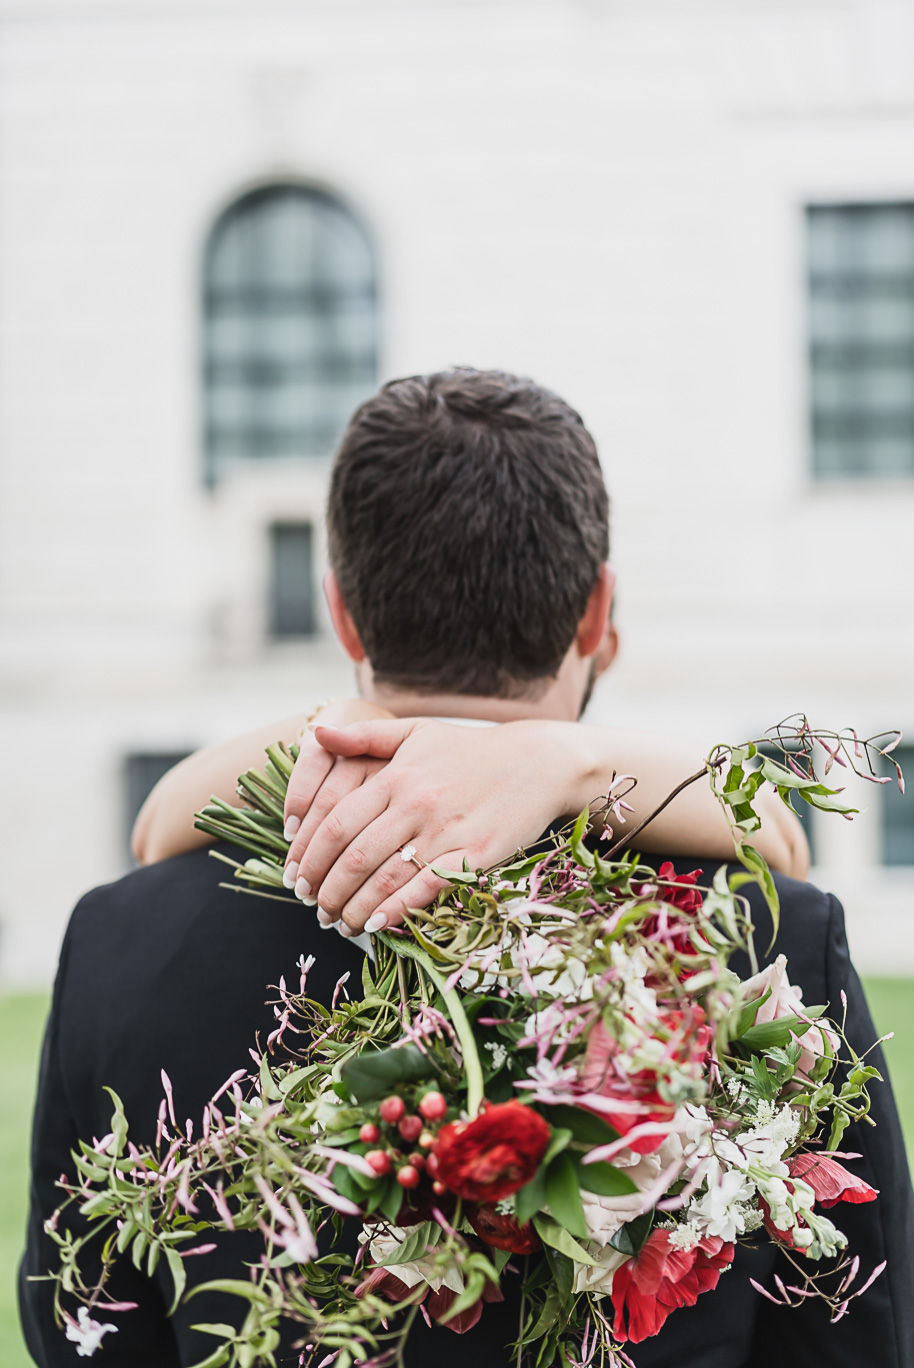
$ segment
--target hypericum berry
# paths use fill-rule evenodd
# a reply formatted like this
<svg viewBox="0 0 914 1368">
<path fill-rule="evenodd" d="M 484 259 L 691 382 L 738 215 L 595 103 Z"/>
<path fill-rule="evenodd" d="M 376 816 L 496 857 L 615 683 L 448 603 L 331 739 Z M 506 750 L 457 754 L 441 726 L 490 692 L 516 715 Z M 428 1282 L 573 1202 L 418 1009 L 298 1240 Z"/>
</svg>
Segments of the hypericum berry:
<svg viewBox="0 0 914 1368">
<path fill-rule="evenodd" d="M 433 1192 L 437 1195 L 443 1195 L 447 1190 L 445 1184 L 437 1180 L 433 1182 Z"/>
<path fill-rule="evenodd" d="M 362 1142 L 368 1144 L 375 1144 L 380 1138 L 380 1130 L 374 1123 L 366 1122 L 361 1127 L 359 1133 L 359 1137 Z"/>
<path fill-rule="evenodd" d="M 379 1108 L 382 1119 L 389 1124 L 395 1124 L 404 1116 L 406 1109 L 403 1099 L 396 1095 L 392 1095 L 382 1101 Z"/>
<path fill-rule="evenodd" d="M 438 1173 L 439 1162 L 437 1157 L 433 1152 L 427 1156 L 426 1165 L 429 1174 L 434 1177 Z"/>
<path fill-rule="evenodd" d="M 417 1169 L 409 1164 L 398 1170 L 396 1177 L 399 1184 L 405 1188 L 412 1188 L 416 1187 L 420 1180 L 420 1175 Z"/>
<path fill-rule="evenodd" d="M 419 1116 L 413 1115 L 404 1115 L 398 1124 L 398 1130 L 403 1139 L 410 1143 L 416 1141 L 424 1128 L 422 1120 Z"/>
<path fill-rule="evenodd" d="M 439 1120 L 447 1113 L 447 1101 L 440 1091 L 432 1091 L 423 1096 L 419 1104 L 419 1111 L 426 1120 Z"/>
<path fill-rule="evenodd" d="M 368 1163 L 379 1177 L 389 1173 L 391 1166 L 391 1160 L 389 1154 L 384 1151 L 377 1150 L 367 1152 L 365 1157 Z"/>
<path fill-rule="evenodd" d="M 408 1163 L 417 1170 L 421 1172 L 425 1165 L 425 1157 L 417 1152 L 415 1152 L 409 1156 Z"/>
<path fill-rule="evenodd" d="M 435 1136 L 430 1130 L 423 1130 L 418 1139 L 418 1144 L 425 1149 L 429 1149 L 435 1144 Z"/>
</svg>

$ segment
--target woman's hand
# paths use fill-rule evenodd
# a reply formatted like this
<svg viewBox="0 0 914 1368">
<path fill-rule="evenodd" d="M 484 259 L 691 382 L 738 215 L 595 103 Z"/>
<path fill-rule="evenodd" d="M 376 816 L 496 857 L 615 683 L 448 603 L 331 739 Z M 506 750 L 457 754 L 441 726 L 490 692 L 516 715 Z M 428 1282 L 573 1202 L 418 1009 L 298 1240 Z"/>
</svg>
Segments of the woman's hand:
<svg viewBox="0 0 914 1368">
<path fill-rule="evenodd" d="M 557 816 L 572 814 L 571 796 L 582 762 L 574 724 L 555 722 L 517 722 L 488 727 L 468 727 L 419 718 L 334 727 L 316 724 L 315 735 L 326 757 L 308 756 L 285 811 L 307 811 L 291 844 L 285 881 L 303 900 L 318 899 L 323 923 L 341 919 L 345 935 L 399 924 L 405 908 L 427 906 L 447 883 L 432 867 L 461 870 L 465 858 L 473 870 L 509 857 L 518 847 L 537 839 Z"/>
</svg>

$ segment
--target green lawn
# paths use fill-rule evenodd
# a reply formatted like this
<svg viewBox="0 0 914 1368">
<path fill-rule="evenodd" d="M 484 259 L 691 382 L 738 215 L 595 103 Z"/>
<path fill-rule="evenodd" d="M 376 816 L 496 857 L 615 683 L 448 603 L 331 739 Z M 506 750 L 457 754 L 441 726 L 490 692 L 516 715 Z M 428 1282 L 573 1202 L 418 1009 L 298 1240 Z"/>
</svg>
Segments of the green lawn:
<svg viewBox="0 0 914 1368">
<path fill-rule="evenodd" d="M 16 1274 L 24 1233 L 27 1199 L 28 1142 L 38 1058 L 48 1002 L 44 994 L 0 997 L 0 1363 L 5 1368 L 28 1368 L 32 1361 L 26 1352 L 20 1336 L 16 1303 Z"/>
<path fill-rule="evenodd" d="M 0 1158 L 0 1365 L 4 1368 L 30 1368 L 31 1362 L 22 1344 L 18 1328 L 15 1282 L 26 1212 L 28 1135 L 36 1069 L 47 1002 L 45 995 L 19 995 L 0 998 Z M 914 980 L 881 980 L 868 980 L 867 989 L 878 1029 L 896 1031 L 896 1038 L 885 1046 L 910 1151 L 914 1155 L 914 1053 L 909 1045 L 914 1036 Z"/>
</svg>

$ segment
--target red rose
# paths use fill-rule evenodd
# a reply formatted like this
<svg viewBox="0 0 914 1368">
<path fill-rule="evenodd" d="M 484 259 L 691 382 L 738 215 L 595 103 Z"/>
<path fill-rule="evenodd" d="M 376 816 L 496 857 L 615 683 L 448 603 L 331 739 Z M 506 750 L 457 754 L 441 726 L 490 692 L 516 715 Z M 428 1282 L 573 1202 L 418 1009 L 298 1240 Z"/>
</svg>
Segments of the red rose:
<svg viewBox="0 0 914 1368">
<path fill-rule="evenodd" d="M 453 1123 L 442 1128 L 433 1152 L 438 1162 L 436 1176 L 448 1189 L 465 1199 L 482 1202 L 496 1202 L 514 1193 L 533 1178 L 549 1142 L 550 1130 L 544 1119 L 531 1108 L 517 1101 L 491 1106 L 467 1124 Z"/>
<path fill-rule="evenodd" d="M 813 1189 L 817 1201 L 824 1208 L 830 1208 L 841 1200 L 857 1204 L 875 1200 L 878 1194 L 874 1189 L 826 1155 L 808 1152 L 795 1155 L 788 1163 L 791 1176 L 804 1181 Z"/>
<path fill-rule="evenodd" d="M 654 1230 L 636 1258 L 627 1261 L 614 1273 L 611 1294 L 616 1314 L 613 1329 L 617 1339 L 637 1343 L 657 1334 L 669 1315 L 678 1307 L 694 1305 L 701 1293 L 716 1287 L 720 1274 L 733 1261 L 734 1245 L 716 1237 L 707 1237 L 691 1250 L 685 1251 L 671 1247 L 669 1230 Z"/>
<path fill-rule="evenodd" d="M 485 1243 L 492 1247 L 519 1254 L 529 1254 L 541 1248 L 541 1242 L 529 1221 L 522 1228 L 511 1215 L 499 1213 L 493 1204 L 483 1204 L 468 1211 L 468 1218 L 476 1233 Z"/>
</svg>

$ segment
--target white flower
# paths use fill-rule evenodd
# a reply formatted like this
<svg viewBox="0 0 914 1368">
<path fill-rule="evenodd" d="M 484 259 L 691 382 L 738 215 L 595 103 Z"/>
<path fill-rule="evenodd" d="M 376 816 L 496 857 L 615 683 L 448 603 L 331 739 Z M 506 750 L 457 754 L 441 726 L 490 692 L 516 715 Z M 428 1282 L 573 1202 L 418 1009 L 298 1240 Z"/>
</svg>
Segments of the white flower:
<svg viewBox="0 0 914 1368">
<path fill-rule="evenodd" d="M 704 1236 L 704 1233 L 695 1221 L 690 1220 L 677 1224 L 671 1222 L 663 1227 L 670 1231 L 669 1242 L 671 1247 L 688 1253 L 699 1244 Z"/>
<path fill-rule="evenodd" d="M 663 1172 L 683 1157 L 680 1137 L 674 1133 L 667 1137 L 656 1152 L 644 1156 L 627 1149 L 616 1155 L 613 1161 L 636 1185 L 638 1192 L 614 1197 L 597 1195 L 586 1190 L 582 1185 L 581 1196 L 585 1219 L 591 1240 L 600 1246 L 605 1246 L 622 1226 L 642 1213 L 644 1206 L 644 1193 L 654 1186 Z M 582 1184 L 586 1185 L 587 1164 L 583 1164 L 580 1171 Z"/>
<path fill-rule="evenodd" d="M 718 1181 L 709 1183 L 708 1191 L 700 1198 L 692 1200 L 688 1207 L 688 1220 L 697 1224 L 705 1235 L 718 1236 L 726 1242 L 731 1241 L 744 1232 L 744 1217 L 746 1208 L 755 1196 L 755 1185 L 746 1175 L 737 1169 L 728 1169 L 719 1175 Z"/>
<path fill-rule="evenodd" d="M 594 1266 L 574 1262 L 573 1293 L 589 1292 L 598 1296 L 608 1295 L 611 1291 L 614 1273 L 630 1256 L 621 1253 L 608 1245 L 602 1247 L 591 1243 L 585 1243 L 584 1247 L 589 1256 L 594 1259 Z"/>
<path fill-rule="evenodd" d="M 528 1067 L 526 1076 L 538 1091 L 555 1091 L 562 1092 L 572 1086 L 577 1080 L 577 1070 L 572 1066 L 557 1067 L 545 1056 L 538 1062 Z"/>
<path fill-rule="evenodd" d="M 78 1323 L 69 1318 L 66 1328 L 66 1338 L 77 1345 L 77 1355 L 85 1357 L 92 1356 L 101 1345 L 104 1335 L 109 1332 L 116 1332 L 118 1327 L 110 1323 L 102 1324 L 91 1318 L 87 1307 L 81 1306 L 78 1312 Z"/>
<path fill-rule="evenodd" d="M 449 1268 L 446 1273 L 435 1269 L 435 1251 L 433 1250 L 410 1262 L 390 1265 L 391 1272 L 409 1288 L 421 1282 L 427 1283 L 435 1292 L 443 1286 L 458 1294 L 465 1290 L 462 1274 L 455 1268 Z M 371 1258 L 375 1264 L 384 1265 L 386 1259 L 418 1229 L 417 1225 L 402 1228 L 394 1226 L 386 1227 L 370 1234 L 364 1227 L 358 1238 L 362 1244 L 368 1240 Z"/>
</svg>

